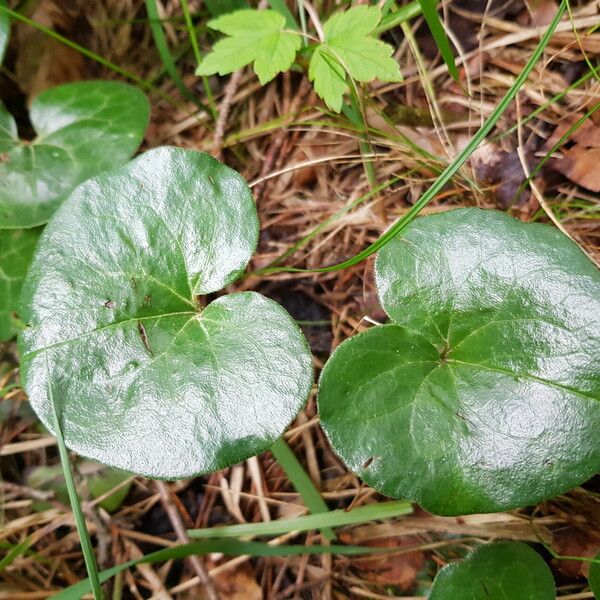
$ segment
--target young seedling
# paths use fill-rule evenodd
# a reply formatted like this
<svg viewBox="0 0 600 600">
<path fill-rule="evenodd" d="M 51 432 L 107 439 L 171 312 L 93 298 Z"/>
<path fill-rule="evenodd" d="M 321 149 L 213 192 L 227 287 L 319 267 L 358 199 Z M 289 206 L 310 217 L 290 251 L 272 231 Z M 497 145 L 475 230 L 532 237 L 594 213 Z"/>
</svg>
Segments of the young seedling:
<svg viewBox="0 0 600 600">
<path fill-rule="evenodd" d="M 313 378 L 310 352 L 300 329 L 280 305 L 255 292 L 231 293 L 208 302 L 206 297 L 229 285 L 243 272 L 257 245 L 259 220 L 251 193 L 243 177 L 205 153 L 173 148 L 160 148 L 147 152 L 125 166 L 103 173 L 79 186 L 57 212 L 44 231 L 23 288 L 23 318 L 27 326 L 19 338 L 22 381 L 32 405 L 46 426 L 53 430 L 52 403 L 47 391 L 50 377 L 66 444 L 80 454 L 131 472 L 157 478 L 178 478 L 221 469 L 270 448 L 307 399 Z"/>
<path fill-rule="evenodd" d="M 392 324 L 374 327 L 342 343 L 326 364 L 321 377 L 318 400 L 321 423 L 335 451 L 365 482 L 388 496 L 414 500 L 433 513 L 445 515 L 501 511 L 538 502 L 572 488 L 596 473 L 600 466 L 600 448 L 596 437 L 600 424 L 600 373 L 597 362 L 600 347 L 600 274 L 575 243 L 550 226 L 520 222 L 502 213 L 469 208 L 418 218 L 380 250 L 375 267 L 377 292 Z"/>
<path fill-rule="evenodd" d="M 19 228 L 32 228 L 46 223 L 56 209 L 78 184 L 91 176 L 111 167 L 124 163 L 137 149 L 143 137 L 149 118 L 149 104 L 145 94 L 124 83 L 92 81 L 62 85 L 41 93 L 31 104 L 30 118 L 37 135 L 33 141 L 19 139 L 15 121 L 0 101 L 0 342 L 9 339 L 19 330 L 19 322 L 16 316 L 20 289 L 41 228 L 19 232 Z M 0 26 L 3 15 L 0 11 Z"/>
<path fill-rule="evenodd" d="M 541 556 L 523 542 L 501 542 L 482 545 L 475 549 L 463 560 L 446 566 L 439 571 L 435 579 L 428 600 L 507 600 L 556 600 L 556 591 L 553 576 L 548 566 Z"/>
<path fill-rule="evenodd" d="M 379 7 L 361 5 L 333 15 L 323 24 L 323 39 L 308 46 L 308 51 L 311 55 L 309 66 L 309 78 L 313 82 L 315 90 L 331 110 L 341 112 L 343 95 L 349 90 L 348 76 L 358 82 L 368 82 L 377 78 L 383 81 L 401 81 L 401 76 L 397 62 L 392 58 L 393 48 L 372 36 L 381 18 Z M 287 29 L 285 17 L 273 10 L 257 10 L 245 9 L 226 14 L 208 22 L 208 26 L 229 36 L 215 43 L 212 53 L 206 56 L 196 71 L 196 75 L 229 74 L 251 63 L 263 86 L 279 73 L 290 69 L 302 44 L 302 32 Z"/>
</svg>

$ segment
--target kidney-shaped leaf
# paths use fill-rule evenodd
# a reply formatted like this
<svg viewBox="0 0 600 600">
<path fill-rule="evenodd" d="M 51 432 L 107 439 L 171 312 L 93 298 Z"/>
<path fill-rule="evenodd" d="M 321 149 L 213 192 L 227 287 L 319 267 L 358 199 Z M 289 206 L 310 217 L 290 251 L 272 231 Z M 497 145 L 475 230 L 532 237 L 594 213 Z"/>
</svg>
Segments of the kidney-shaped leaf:
<svg viewBox="0 0 600 600">
<path fill-rule="evenodd" d="M 556 592 L 552 573 L 542 557 L 527 545 L 519 542 L 501 542 L 481 546 L 474 550 L 462 561 L 448 565 L 439 571 L 435 579 L 429 596 L 429 600 L 522 600 L 555 600 Z"/>
<path fill-rule="evenodd" d="M 32 141 L 19 139 L 15 121 L 0 101 L 0 229 L 30 227 L 46 223 L 59 205 L 79 183 L 108 168 L 124 163 L 137 150 L 149 120 L 149 104 L 145 95 L 135 88 L 124 83 L 107 81 L 91 81 L 65 84 L 43 92 L 33 100 L 30 111 L 30 120 L 38 136 Z"/>
<path fill-rule="evenodd" d="M 160 148 L 144 154 L 127 165 L 99 175 L 78 187 L 45 229 L 23 289 L 23 319 L 29 326 L 20 336 L 22 378 L 33 407 L 50 429 L 53 411 L 48 396 L 48 373 L 67 445 L 82 454 L 127 471 L 156 477 L 175 478 L 220 469 L 268 448 L 284 430 L 308 396 L 312 380 L 311 359 L 305 339 L 293 320 L 278 304 L 252 291 L 222 296 L 203 308 L 200 297 L 226 286 L 242 273 L 257 244 L 258 220 L 251 192 L 242 177 L 207 154 L 175 148 Z"/>
<path fill-rule="evenodd" d="M 17 316 L 21 287 L 31 259 L 41 232 L 41 228 L 19 230 L 0 230 L 0 342 L 10 339 L 19 331 L 19 322 Z"/>
<path fill-rule="evenodd" d="M 437 514 L 459 514 L 505 510 L 551 497 L 584 481 L 600 469 L 600 446 L 596 438 L 600 425 L 600 277 L 596 268 L 572 241 L 547 225 L 522 223 L 502 213 L 477 209 L 460 209 L 418 219 L 379 252 L 376 269 L 378 295 L 393 324 L 375 327 L 344 342 L 331 357 L 322 374 L 319 395 L 320 421 L 338 455 L 370 485 L 390 496 L 412 499 Z"/>
</svg>

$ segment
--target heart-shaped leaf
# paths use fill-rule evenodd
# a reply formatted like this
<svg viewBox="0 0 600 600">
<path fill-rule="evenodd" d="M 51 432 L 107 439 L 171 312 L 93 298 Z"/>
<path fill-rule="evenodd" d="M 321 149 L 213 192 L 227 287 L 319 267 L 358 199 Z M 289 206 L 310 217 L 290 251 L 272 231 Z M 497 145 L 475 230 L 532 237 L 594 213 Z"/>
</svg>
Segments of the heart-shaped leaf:
<svg viewBox="0 0 600 600">
<path fill-rule="evenodd" d="M 462 561 L 448 565 L 439 571 L 435 579 L 429 596 L 429 600 L 522 600 L 555 600 L 556 592 L 552 573 L 542 557 L 527 545 L 519 542 L 501 542 L 480 546 L 473 551 Z"/>
<path fill-rule="evenodd" d="M 462 209 L 417 219 L 379 252 L 376 265 L 378 295 L 393 324 L 375 327 L 344 342 L 331 357 L 322 373 L 319 395 L 320 421 L 334 449 L 346 464 L 372 486 L 390 496 L 411 499 L 438 515 L 501 511 L 547 499 L 586 480 L 600 469 L 600 447 L 596 439 L 600 424 L 600 277 L 596 268 L 572 241 L 548 225 L 522 223 L 502 213 L 477 209 Z"/>
<path fill-rule="evenodd" d="M 203 308 L 200 296 L 219 290 L 240 276 L 257 245 L 258 219 L 251 192 L 242 177 L 207 154 L 174 148 L 160 148 L 148 152 L 127 165 L 102 174 L 79 186 L 56 214 L 44 232 L 23 289 L 23 320 L 30 325 L 20 336 L 22 380 L 34 408 L 48 427 L 52 422 L 52 407 L 47 393 L 49 376 L 67 445 L 82 454 L 127 471 L 155 477 L 176 478 L 220 469 L 267 449 L 284 430 L 308 396 L 312 380 L 311 358 L 305 339 L 291 317 L 278 304 L 252 291 L 222 296 Z"/>
<path fill-rule="evenodd" d="M 43 92 L 33 100 L 30 111 L 30 120 L 38 136 L 32 141 L 19 140 L 15 121 L 0 101 L 0 229 L 30 227 L 46 223 L 59 205 L 79 183 L 108 168 L 124 163 L 137 150 L 149 120 L 149 103 L 144 94 L 135 88 L 123 83 L 107 81 L 92 81 L 65 84 Z"/>
<path fill-rule="evenodd" d="M 17 317 L 21 287 L 39 237 L 41 233 L 41 228 L 21 230 L 0 230 L 0 342 L 10 339 L 19 331 L 19 323 Z"/>
</svg>

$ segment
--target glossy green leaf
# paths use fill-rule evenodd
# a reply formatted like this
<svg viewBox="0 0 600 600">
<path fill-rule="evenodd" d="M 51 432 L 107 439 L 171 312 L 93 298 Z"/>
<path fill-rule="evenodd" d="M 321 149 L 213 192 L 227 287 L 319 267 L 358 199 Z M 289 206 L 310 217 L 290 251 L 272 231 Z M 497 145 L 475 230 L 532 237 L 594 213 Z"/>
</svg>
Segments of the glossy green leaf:
<svg viewBox="0 0 600 600">
<path fill-rule="evenodd" d="M 501 542 L 480 546 L 470 553 L 464 560 L 448 565 L 440 570 L 435 579 L 428 600 L 555 600 L 556 594 L 555 585 L 551 571 L 540 555 L 524 543 L 516 542 Z"/>
<path fill-rule="evenodd" d="M 224 75 L 235 71 L 251 63 L 260 81 L 264 85 L 278 74 L 290 68 L 301 45 L 301 38 L 298 33 L 287 31 L 285 17 L 273 10 L 259 10 L 246 9 L 223 15 L 207 23 L 210 28 L 225 33 L 228 37 L 218 41 L 196 70 L 196 75 L 211 75 L 217 73 Z"/>
<path fill-rule="evenodd" d="M 320 422 L 340 458 L 370 485 L 392 497 L 412 499 L 437 514 L 459 514 L 507 510 L 549 498 L 583 482 L 600 469 L 600 448 L 596 440 L 600 424 L 600 273 L 575 244 L 557 230 L 547 225 L 522 223 L 502 213 L 477 209 L 461 209 L 416 219 L 378 253 L 376 272 L 378 297 L 393 323 L 373 328 L 344 342 L 334 353 L 322 373 L 319 395 Z"/>
<path fill-rule="evenodd" d="M 20 329 L 17 315 L 22 284 L 42 229 L 35 228 L 23 230 L 0 230 L 0 342 L 5 341 L 13 337 Z"/>
<path fill-rule="evenodd" d="M 2 11 L 2 7 L 6 7 L 6 0 L 0 0 L 0 64 L 2 64 L 8 43 L 10 35 L 10 20 L 6 12 Z"/>
<path fill-rule="evenodd" d="M 594 562 L 590 564 L 588 578 L 588 582 L 590 586 L 592 591 L 597 599 L 600 599 L 600 565 L 598 562 Z M 600 561 L 600 552 L 595 557 L 596 561 Z"/>
<path fill-rule="evenodd" d="M 370 36 L 380 21 L 380 9 L 374 6 L 360 5 L 335 14 L 326 21 L 323 27 L 324 39 L 314 50 L 309 67 L 309 79 L 314 82 L 315 91 L 333 111 L 340 112 L 343 95 L 348 88 L 346 81 L 346 72 L 353 79 L 360 82 L 368 82 L 377 78 L 383 81 L 401 81 L 401 76 L 397 62 L 392 58 L 393 48 L 389 45 Z"/>
<path fill-rule="evenodd" d="M 132 86 L 117 82 L 91 81 L 66 84 L 43 92 L 33 100 L 30 111 L 30 120 L 38 136 L 32 141 L 19 140 L 15 120 L 0 102 L 0 152 L 2 156 L 0 163 L 0 229 L 31 227 L 47 222 L 59 205 L 79 183 L 108 168 L 124 163 L 137 149 L 143 137 L 149 118 L 149 103 L 144 94 Z"/>
<path fill-rule="evenodd" d="M 124 470 L 154 477 L 175 478 L 221 469 L 266 449 L 277 439 L 305 401 L 312 383 L 311 359 L 305 339 L 291 317 L 278 304 L 252 291 L 222 296 L 204 307 L 200 296 L 217 291 L 235 280 L 243 271 L 257 244 L 258 220 L 251 192 L 242 177 L 207 154 L 175 148 L 158 148 L 122 167 L 102 174 L 79 186 L 45 229 L 23 290 L 23 319 L 29 326 L 20 336 L 22 380 L 35 410 L 46 425 L 52 425 L 46 378 L 46 356 L 66 443 L 79 453 Z"/>
</svg>

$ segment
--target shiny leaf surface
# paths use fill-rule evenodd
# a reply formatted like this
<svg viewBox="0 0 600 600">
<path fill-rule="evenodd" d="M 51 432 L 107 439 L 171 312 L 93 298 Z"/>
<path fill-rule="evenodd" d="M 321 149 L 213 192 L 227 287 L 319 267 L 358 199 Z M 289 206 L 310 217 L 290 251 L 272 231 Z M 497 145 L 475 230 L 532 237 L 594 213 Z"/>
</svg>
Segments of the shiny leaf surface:
<svg viewBox="0 0 600 600">
<path fill-rule="evenodd" d="M 251 192 L 242 177 L 207 154 L 175 148 L 160 148 L 148 152 L 127 165 L 102 174 L 79 186 L 46 228 L 23 289 L 23 319 L 30 325 L 20 336 L 22 380 L 34 408 L 46 425 L 51 424 L 51 406 L 47 393 L 46 357 L 67 444 L 79 453 L 124 470 L 154 477 L 175 478 L 221 469 L 268 448 L 284 430 L 308 396 L 312 381 L 311 359 L 305 339 L 291 317 L 278 304 L 252 291 L 221 296 L 204 308 L 200 296 L 216 291 L 234 281 L 243 271 L 257 244 L 258 220 Z"/>
<path fill-rule="evenodd" d="M 551 571 L 540 555 L 524 543 L 516 542 L 500 542 L 481 546 L 474 550 L 463 560 L 449 565 L 440 570 L 435 579 L 429 596 L 429 600 L 522 600 L 555 600 L 556 594 L 555 585 Z"/>
<path fill-rule="evenodd" d="M 35 228 L 23 230 L 0 230 L 0 342 L 10 339 L 19 331 L 19 321 L 17 315 L 22 284 L 42 229 Z"/>
<path fill-rule="evenodd" d="M 2 64 L 8 43 L 10 35 L 10 20 L 6 12 L 2 11 L 2 7 L 6 7 L 6 0 L 0 0 L 0 64 Z"/>
<path fill-rule="evenodd" d="M 585 481 L 600 469 L 600 449 L 596 440 L 600 422 L 600 373 L 597 360 L 600 350 L 600 277 L 596 268 L 572 241 L 550 226 L 521 223 L 500 212 L 462 209 L 417 219 L 380 251 L 376 264 L 378 295 L 393 324 L 375 327 L 344 342 L 331 357 L 322 374 L 319 395 L 321 423 L 337 453 L 365 482 L 392 497 L 414 500 L 436 514 L 458 514 L 500 511 L 544 500 Z"/>
<path fill-rule="evenodd" d="M 119 82 L 89 81 L 62 85 L 43 92 L 31 103 L 30 120 L 38 136 L 33 141 L 19 140 L 15 121 L 0 102 L 0 204 L 0 229 L 30 227 L 46 223 L 59 205 L 79 183 L 106 169 L 123 163 L 129 159 L 141 143 L 149 118 L 149 104 L 145 95 L 134 87 Z"/>
</svg>

